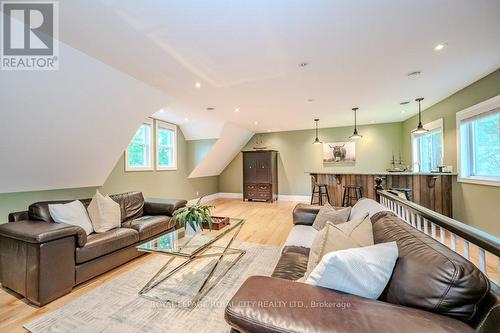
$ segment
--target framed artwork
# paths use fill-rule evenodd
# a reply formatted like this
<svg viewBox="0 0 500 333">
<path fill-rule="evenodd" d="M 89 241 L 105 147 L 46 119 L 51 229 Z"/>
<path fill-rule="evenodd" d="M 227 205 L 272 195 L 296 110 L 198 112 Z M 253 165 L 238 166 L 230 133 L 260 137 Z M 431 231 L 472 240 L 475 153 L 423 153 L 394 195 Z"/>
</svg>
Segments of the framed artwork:
<svg viewBox="0 0 500 333">
<path fill-rule="evenodd" d="M 355 150 L 355 142 L 334 142 L 332 143 L 323 143 L 323 163 L 353 163 L 356 161 Z"/>
</svg>

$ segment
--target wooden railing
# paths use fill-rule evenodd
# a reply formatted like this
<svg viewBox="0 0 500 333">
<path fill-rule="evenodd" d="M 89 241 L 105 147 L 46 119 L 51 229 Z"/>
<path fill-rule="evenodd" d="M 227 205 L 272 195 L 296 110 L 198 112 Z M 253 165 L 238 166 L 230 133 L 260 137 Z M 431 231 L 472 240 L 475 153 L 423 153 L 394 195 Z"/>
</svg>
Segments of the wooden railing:
<svg viewBox="0 0 500 333">
<path fill-rule="evenodd" d="M 429 236 L 447 246 L 451 249 L 476 265 L 493 282 L 500 286 L 500 238 L 494 236 L 485 232 L 440 214 L 400 197 L 393 192 L 385 190 L 378 190 L 377 194 L 380 203 L 392 211 L 403 220 L 410 225 Z M 458 243 L 462 243 L 461 248 Z"/>
</svg>

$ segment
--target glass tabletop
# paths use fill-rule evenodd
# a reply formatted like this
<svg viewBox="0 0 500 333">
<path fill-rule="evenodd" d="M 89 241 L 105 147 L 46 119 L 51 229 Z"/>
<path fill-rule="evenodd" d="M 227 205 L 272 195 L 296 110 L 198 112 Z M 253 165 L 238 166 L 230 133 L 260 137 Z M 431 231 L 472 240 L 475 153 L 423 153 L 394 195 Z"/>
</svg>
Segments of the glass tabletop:
<svg viewBox="0 0 500 333">
<path fill-rule="evenodd" d="M 136 247 L 139 251 L 148 252 L 152 252 L 168 254 L 186 257 L 190 257 L 195 255 L 221 238 L 225 235 L 243 224 L 245 220 L 230 218 L 230 224 L 218 230 L 203 229 L 201 233 L 196 234 L 192 236 L 186 236 L 184 228 L 177 229 L 148 242 L 142 244 Z"/>
</svg>

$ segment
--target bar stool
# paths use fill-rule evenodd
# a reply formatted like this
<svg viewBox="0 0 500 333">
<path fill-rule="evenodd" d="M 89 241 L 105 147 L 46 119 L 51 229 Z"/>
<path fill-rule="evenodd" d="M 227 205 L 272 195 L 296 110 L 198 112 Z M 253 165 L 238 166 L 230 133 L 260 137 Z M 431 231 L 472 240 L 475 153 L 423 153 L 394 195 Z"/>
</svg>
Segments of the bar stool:
<svg viewBox="0 0 500 333">
<path fill-rule="evenodd" d="M 359 185 L 344 185 L 343 200 L 343 206 L 346 207 L 351 206 L 352 200 L 352 199 L 356 199 L 356 203 L 362 196 L 362 190 L 361 192 L 362 187 Z"/>
<path fill-rule="evenodd" d="M 311 205 L 315 204 L 319 204 L 321 207 L 323 204 L 323 198 L 326 196 L 327 201 L 329 204 L 330 200 L 328 189 L 328 185 L 326 184 L 318 184 L 316 176 L 312 175 L 311 176 L 313 184 L 313 189 L 311 197 Z M 314 203 L 313 202 L 315 194 L 317 194 L 318 198 L 318 202 Z"/>
</svg>

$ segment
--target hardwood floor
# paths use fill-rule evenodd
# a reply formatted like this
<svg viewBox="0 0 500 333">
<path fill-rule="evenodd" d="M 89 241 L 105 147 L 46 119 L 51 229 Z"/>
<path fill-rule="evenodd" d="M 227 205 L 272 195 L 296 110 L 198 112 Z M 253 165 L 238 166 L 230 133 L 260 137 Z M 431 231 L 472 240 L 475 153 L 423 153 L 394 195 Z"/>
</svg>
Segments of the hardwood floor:
<svg viewBox="0 0 500 333">
<path fill-rule="evenodd" d="M 292 226 L 292 211 L 297 202 L 283 202 L 279 201 L 274 203 L 244 202 L 237 199 L 217 199 L 211 203 L 216 207 L 213 211 L 214 215 L 244 218 L 246 222 L 238 236 L 238 240 L 262 244 L 279 246 L 283 244 Z M 0 332 L 26 332 L 22 325 L 45 313 L 52 311 L 108 281 L 133 268 L 151 259 L 152 255 L 145 255 L 122 266 L 89 281 L 75 288 L 73 292 L 43 307 L 37 307 L 30 304 L 25 300 L 3 288 L 0 291 Z M 494 258 L 487 254 L 487 266 L 489 277 L 498 280 L 498 271 L 497 264 Z M 471 247 L 471 260 L 477 264 L 478 260 L 478 250 Z M 457 244 L 457 248 L 463 248 L 460 239 Z M 446 241 L 449 247 L 450 241 L 449 237 Z"/>
<path fill-rule="evenodd" d="M 212 202 L 215 207 L 212 214 L 242 218 L 246 220 L 245 224 L 239 234 L 237 240 L 257 243 L 265 245 L 274 245 L 278 246 L 283 244 L 292 226 L 292 211 L 297 202 L 277 202 L 273 203 L 245 202 L 235 199 L 218 199 Z M 76 287 L 71 293 L 43 307 L 37 307 L 30 304 L 24 299 L 4 288 L 0 289 L 0 332 L 26 332 L 22 325 L 31 321 L 37 317 L 54 310 L 127 271 L 151 259 L 153 255 L 145 255 Z"/>
</svg>

